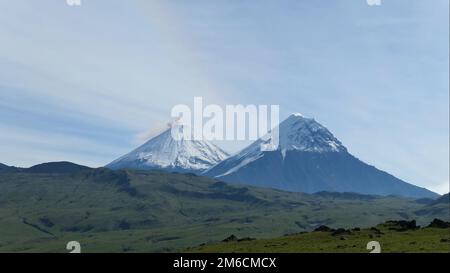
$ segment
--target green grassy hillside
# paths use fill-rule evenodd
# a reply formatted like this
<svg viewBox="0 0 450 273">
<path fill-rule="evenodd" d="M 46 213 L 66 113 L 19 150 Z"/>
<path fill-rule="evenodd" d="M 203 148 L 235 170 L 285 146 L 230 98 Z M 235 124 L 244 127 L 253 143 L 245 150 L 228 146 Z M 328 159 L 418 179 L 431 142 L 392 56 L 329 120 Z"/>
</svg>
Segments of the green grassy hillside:
<svg viewBox="0 0 450 273">
<path fill-rule="evenodd" d="M 388 253 L 450 253 L 450 228 L 439 228 L 431 227 L 403 230 L 393 223 L 385 223 L 372 228 L 344 230 L 318 231 L 313 232 L 289 235 L 277 238 L 253 240 L 232 238 L 226 242 L 204 245 L 186 250 L 186 251 L 192 253 L 270 253 L 367 253 L 372 250 L 367 250 L 367 244 L 371 241 L 376 241 L 380 243 L 381 248 L 381 252 Z"/>
<path fill-rule="evenodd" d="M 369 227 L 389 219 L 416 219 L 421 225 L 435 218 L 447 219 L 448 215 L 448 204 L 432 204 L 433 200 L 417 201 L 413 199 L 330 193 L 310 194 L 292 193 L 268 189 L 230 185 L 207 178 L 188 174 L 177 174 L 137 171 L 112 171 L 105 168 L 68 173 L 32 173 L 16 172 L 0 173 L 0 252 L 66 252 L 65 247 L 68 241 L 80 241 L 83 252 L 170 252 L 208 242 L 216 242 L 233 234 L 240 237 L 269 238 L 304 231 L 309 231 L 321 225 L 333 227 Z"/>
</svg>

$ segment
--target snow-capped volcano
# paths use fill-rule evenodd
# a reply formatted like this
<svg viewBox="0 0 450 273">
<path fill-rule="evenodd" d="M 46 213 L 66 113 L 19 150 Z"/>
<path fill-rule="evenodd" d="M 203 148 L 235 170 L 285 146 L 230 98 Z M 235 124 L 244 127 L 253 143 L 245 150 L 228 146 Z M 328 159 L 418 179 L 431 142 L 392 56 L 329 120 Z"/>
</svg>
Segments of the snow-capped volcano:
<svg viewBox="0 0 450 273">
<path fill-rule="evenodd" d="M 178 136 L 174 139 L 172 136 L 172 127 L 159 135 L 151 139 L 144 144 L 128 154 L 105 166 L 112 169 L 138 169 L 142 170 L 159 169 L 183 172 L 188 172 L 199 173 L 226 159 L 228 154 L 215 145 L 207 141 L 187 140 L 183 138 L 183 126 L 178 124 L 175 131 Z"/>
<path fill-rule="evenodd" d="M 365 163 L 351 155 L 340 141 L 326 128 L 313 119 L 304 117 L 300 114 L 292 114 L 278 126 L 279 138 L 279 144 L 272 152 L 261 148 L 268 146 L 276 130 L 255 142 L 237 154 L 228 158 L 205 172 L 205 175 L 229 182 L 240 183 L 285 190 L 312 193 L 321 191 L 340 192 L 353 192 L 367 194 L 388 195 L 392 194 L 415 197 L 436 197 L 435 193 L 407 183 L 391 175 Z"/>
<path fill-rule="evenodd" d="M 279 150 L 283 151 L 294 150 L 312 152 L 337 152 L 346 151 L 346 149 L 338 139 L 334 137 L 331 132 L 312 118 L 307 118 L 298 113 L 294 113 L 288 118 L 282 122 L 279 126 L 280 137 L 279 142 Z"/>
<path fill-rule="evenodd" d="M 270 144 L 275 133 L 274 132 L 278 131 L 278 145 L 275 150 L 282 154 L 282 159 L 286 158 L 286 153 L 289 151 L 314 152 L 318 153 L 335 152 L 346 152 L 347 150 L 337 138 L 326 128 L 311 118 L 307 118 L 299 113 L 294 113 L 281 123 L 277 127 L 262 138 L 256 141 L 236 155 L 230 158 L 229 162 L 240 162 L 223 173 L 217 173 L 217 167 L 207 173 L 213 173 L 219 178 L 235 172 L 246 165 L 264 156 L 266 151 L 262 147 Z"/>
</svg>

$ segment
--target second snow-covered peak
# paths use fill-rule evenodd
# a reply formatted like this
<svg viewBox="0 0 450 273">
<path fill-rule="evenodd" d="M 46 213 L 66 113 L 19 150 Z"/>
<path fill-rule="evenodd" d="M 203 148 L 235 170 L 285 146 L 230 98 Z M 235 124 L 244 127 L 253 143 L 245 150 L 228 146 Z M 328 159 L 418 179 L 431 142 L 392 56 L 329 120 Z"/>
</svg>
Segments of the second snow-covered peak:
<svg viewBox="0 0 450 273">
<path fill-rule="evenodd" d="M 329 152 L 347 152 L 347 150 L 339 140 L 326 128 L 312 118 L 308 118 L 303 115 L 298 113 L 294 113 L 281 123 L 265 136 L 252 144 L 243 150 L 237 155 L 238 157 L 247 156 L 256 156 L 265 150 L 261 147 L 278 143 L 274 150 L 281 151 L 285 155 L 286 151 L 291 151 L 316 152 L 320 153 Z M 272 140 L 277 132 L 278 134 L 278 142 Z"/>
<path fill-rule="evenodd" d="M 313 153 L 332 153 L 347 152 L 347 150 L 337 138 L 335 138 L 331 132 L 312 118 L 307 118 L 300 114 L 293 114 L 282 122 L 270 132 L 247 147 L 235 155 L 230 157 L 218 165 L 207 171 L 207 175 L 215 177 L 224 177 L 232 174 L 267 156 L 270 158 L 278 158 L 272 157 L 267 153 L 281 153 L 284 162 L 288 154 L 300 152 Z M 278 142 L 274 138 L 278 135 Z M 271 147 L 271 149 L 264 149 L 267 147 Z M 274 162 L 275 165 L 279 163 Z"/>
<path fill-rule="evenodd" d="M 294 113 L 285 120 L 279 125 L 279 150 L 295 150 L 311 152 L 342 152 L 347 150 L 338 139 L 326 128 L 312 118 L 307 118 L 299 113 Z"/>
</svg>

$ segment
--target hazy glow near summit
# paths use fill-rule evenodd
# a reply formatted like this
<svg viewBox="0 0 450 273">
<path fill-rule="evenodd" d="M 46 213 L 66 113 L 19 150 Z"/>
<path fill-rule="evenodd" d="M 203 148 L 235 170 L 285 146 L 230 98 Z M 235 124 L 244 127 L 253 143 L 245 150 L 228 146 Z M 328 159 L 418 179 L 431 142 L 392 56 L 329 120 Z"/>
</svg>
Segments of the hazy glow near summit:
<svg viewBox="0 0 450 273">
<path fill-rule="evenodd" d="M 297 111 L 313 117 L 330 130 L 355 156 L 404 180 L 441 193 L 449 191 L 449 155 L 448 30 L 448 0 L 423 1 L 411 0 L 384 1 L 378 6 L 369 6 L 366 1 L 287 1 L 206 1 L 155 1 L 83 0 L 80 6 L 69 6 L 65 1 L 43 0 L 0 1 L 0 162 L 11 165 L 26 166 L 48 161 L 66 160 L 93 166 L 101 166 L 125 153 L 166 128 L 170 117 L 170 109 L 177 104 L 192 104 L 193 97 L 203 97 L 206 104 L 280 105 L 280 120 Z M 235 152 L 248 143 L 238 142 L 219 143 L 226 151 Z"/>
</svg>

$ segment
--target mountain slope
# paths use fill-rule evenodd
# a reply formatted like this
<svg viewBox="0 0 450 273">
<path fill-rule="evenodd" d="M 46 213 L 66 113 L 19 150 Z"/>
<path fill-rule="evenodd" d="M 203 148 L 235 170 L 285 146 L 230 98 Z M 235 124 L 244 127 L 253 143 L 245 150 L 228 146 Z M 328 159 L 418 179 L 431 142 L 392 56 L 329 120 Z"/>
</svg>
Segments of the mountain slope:
<svg viewBox="0 0 450 273">
<path fill-rule="evenodd" d="M 448 237 L 450 230 L 449 228 L 440 228 L 428 226 L 424 228 L 414 227 L 404 229 L 404 225 L 412 224 L 411 222 L 397 221 L 389 221 L 375 227 L 362 229 L 358 228 L 351 229 L 341 229 L 335 230 L 324 227 L 319 231 L 286 235 L 282 237 L 267 239 L 252 240 L 238 239 L 211 244 L 204 244 L 200 246 L 185 250 L 190 253 L 301 253 L 368 253 L 367 244 L 370 238 L 380 243 L 382 253 L 449 253 Z"/>
<path fill-rule="evenodd" d="M 311 230 L 321 225 L 333 227 L 371 226 L 389 219 L 416 219 L 420 224 L 429 222 L 434 218 L 444 219 L 448 214 L 442 211 L 440 216 L 419 215 L 415 212 L 426 207 L 412 199 L 393 197 L 365 196 L 352 194 L 335 194 L 327 193 L 313 194 L 293 193 L 254 187 L 237 186 L 190 174 L 178 174 L 150 171 L 115 171 L 102 168 L 72 173 L 30 173 L 22 172 L 0 173 L 0 252 L 66 252 L 64 247 L 68 241 L 77 240 L 82 244 L 83 252 L 163 252 L 176 250 L 210 241 L 218 241 L 232 234 L 242 237 L 268 238 L 296 232 Z"/>
<path fill-rule="evenodd" d="M 424 207 L 415 213 L 418 215 L 430 217 L 431 217 L 444 214 L 447 213 L 447 214 L 450 212 L 449 207 L 450 206 L 449 199 L 449 194 L 445 194 L 432 202 L 427 204 L 426 203 Z"/>
<path fill-rule="evenodd" d="M 450 195 L 449 193 L 443 195 L 437 199 L 435 199 L 437 200 L 430 205 L 433 205 L 444 204 L 449 205 L 450 201 L 449 195 Z"/>
<path fill-rule="evenodd" d="M 129 169 L 146 170 L 157 169 L 181 172 L 189 172 L 198 173 L 207 169 L 228 157 L 228 154 L 215 145 L 207 141 L 185 140 L 182 136 L 179 141 L 172 138 L 171 129 L 169 129 L 152 139 L 130 153 L 114 161 L 105 167 L 115 169 Z M 182 135 L 183 126 L 179 126 L 179 134 Z"/>
<path fill-rule="evenodd" d="M 391 194 L 414 197 L 437 197 L 438 195 L 423 188 L 416 187 L 359 160 L 350 154 L 340 141 L 334 137 L 332 133 L 313 119 L 306 118 L 298 114 L 293 114 L 279 125 L 279 147 L 274 151 L 263 151 L 260 146 L 269 142 L 270 136 L 256 141 L 236 155 L 230 157 L 207 171 L 205 175 L 229 182 L 234 182 L 293 191 L 311 193 L 321 191 L 344 192 L 353 192 L 365 194 L 387 195 Z"/>
<path fill-rule="evenodd" d="M 17 167 L 10 166 L 0 163 L 0 172 L 14 172 L 22 170 L 21 168 L 17 168 Z"/>
<path fill-rule="evenodd" d="M 73 163 L 64 161 L 62 162 L 52 162 L 39 164 L 26 169 L 21 169 L 25 172 L 32 173 L 74 173 L 80 171 L 86 170 L 90 170 L 91 168 Z"/>
</svg>

